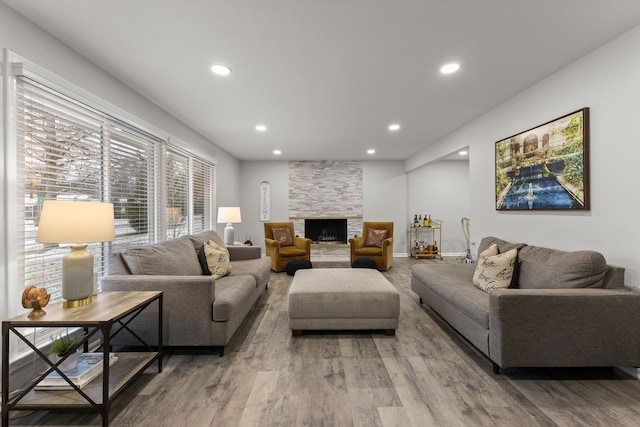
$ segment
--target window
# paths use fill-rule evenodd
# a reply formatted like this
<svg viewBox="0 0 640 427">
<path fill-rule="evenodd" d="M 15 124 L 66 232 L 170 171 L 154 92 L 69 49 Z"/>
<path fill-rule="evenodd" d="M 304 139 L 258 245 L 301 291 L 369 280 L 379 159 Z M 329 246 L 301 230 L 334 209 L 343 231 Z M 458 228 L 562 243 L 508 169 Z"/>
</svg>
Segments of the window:
<svg viewBox="0 0 640 427">
<path fill-rule="evenodd" d="M 179 237 L 188 233 L 189 213 L 189 201 L 188 197 L 189 183 L 189 158 L 173 150 L 167 150 L 166 157 L 166 204 L 167 230 L 167 238 L 170 239 Z"/>
<path fill-rule="evenodd" d="M 168 137 L 162 138 L 141 129 L 130 122 L 102 112 L 48 87 L 29 77 L 17 77 L 16 82 L 16 133 L 17 137 L 18 181 L 25 189 L 18 196 L 18 278 L 21 283 L 47 288 L 54 301 L 61 299 L 61 261 L 69 249 L 35 242 L 42 202 L 51 199 L 76 199 L 113 202 L 116 227 L 116 238 L 114 242 L 88 245 L 88 249 L 94 254 L 97 279 L 106 274 L 108 253 L 141 244 L 146 244 L 212 228 L 213 190 L 214 165 L 195 156 L 187 151 L 169 146 Z"/>
<path fill-rule="evenodd" d="M 114 204 L 115 233 L 117 238 L 111 244 L 110 250 L 119 251 L 133 245 L 154 243 L 156 226 L 153 212 L 154 198 L 156 183 L 156 162 L 155 147 L 162 142 L 154 137 L 144 133 L 123 123 L 111 120 L 105 134 L 109 149 L 109 165 L 107 195 L 108 200 Z"/>
<path fill-rule="evenodd" d="M 101 141 L 102 118 L 93 112 L 22 78 L 17 87 L 17 97 L 18 173 L 25 190 L 19 197 L 18 205 L 23 216 L 18 225 L 22 230 L 18 245 L 19 255 L 18 259 L 22 264 L 23 282 L 40 287 L 46 287 L 53 300 L 61 299 L 61 259 L 68 253 L 68 249 L 49 244 L 39 244 L 35 240 L 43 200 L 63 199 L 103 200 L 104 147 Z M 95 264 L 102 268 L 102 244 L 91 244 L 88 248 L 99 261 Z M 97 271 L 99 277 L 103 271 Z"/>
<path fill-rule="evenodd" d="M 184 153 L 176 148 L 169 148 L 166 152 L 166 194 L 167 238 L 171 239 L 187 234 L 210 229 L 212 221 L 212 210 L 213 166 L 191 155 Z"/>
<path fill-rule="evenodd" d="M 212 208 L 215 204 L 213 198 L 213 192 L 214 178 L 213 174 L 214 170 L 212 165 L 206 162 L 194 158 L 192 161 L 192 189 L 191 193 L 193 198 L 192 209 L 192 233 L 203 231 L 211 228 L 212 218 Z"/>
</svg>

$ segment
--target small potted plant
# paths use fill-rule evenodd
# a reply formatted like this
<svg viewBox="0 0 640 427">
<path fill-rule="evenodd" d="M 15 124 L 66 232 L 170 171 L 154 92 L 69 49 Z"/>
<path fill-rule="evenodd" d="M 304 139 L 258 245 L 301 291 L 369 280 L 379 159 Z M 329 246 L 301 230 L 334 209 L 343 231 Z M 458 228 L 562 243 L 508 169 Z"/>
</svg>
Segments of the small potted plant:
<svg viewBox="0 0 640 427">
<path fill-rule="evenodd" d="M 65 371 L 76 368 L 77 364 L 78 353 L 77 348 L 86 336 L 86 334 L 79 334 L 71 337 L 67 332 L 58 334 L 51 344 L 50 353 L 54 358 L 55 363 L 60 359 L 68 355 L 67 359 L 58 367 Z"/>
</svg>

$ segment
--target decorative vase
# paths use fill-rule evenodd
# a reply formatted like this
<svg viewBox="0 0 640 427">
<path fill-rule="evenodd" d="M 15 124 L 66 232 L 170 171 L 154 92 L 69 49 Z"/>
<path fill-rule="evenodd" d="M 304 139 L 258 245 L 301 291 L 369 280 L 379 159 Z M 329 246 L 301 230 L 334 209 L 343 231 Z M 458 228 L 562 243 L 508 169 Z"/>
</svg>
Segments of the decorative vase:
<svg viewBox="0 0 640 427">
<path fill-rule="evenodd" d="M 61 370 L 66 372 L 72 370 L 76 368 L 78 363 L 79 350 L 76 350 L 67 357 L 59 366 Z M 54 357 L 56 364 L 63 357 L 56 355 Z"/>
</svg>

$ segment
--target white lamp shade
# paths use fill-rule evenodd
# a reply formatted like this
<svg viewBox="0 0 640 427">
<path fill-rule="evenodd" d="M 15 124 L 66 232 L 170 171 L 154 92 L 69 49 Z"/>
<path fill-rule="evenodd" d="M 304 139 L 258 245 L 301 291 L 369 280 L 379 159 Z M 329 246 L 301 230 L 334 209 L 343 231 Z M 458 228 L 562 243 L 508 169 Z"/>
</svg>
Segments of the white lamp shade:
<svg viewBox="0 0 640 427">
<path fill-rule="evenodd" d="M 217 223 L 241 223 L 241 213 L 239 207 L 219 207 L 218 212 Z"/>
<path fill-rule="evenodd" d="M 57 200 L 46 200 L 43 204 L 36 240 L 42 243 L 66 243 L 70 244 L 103 242 L 115 240 L 114 214 L 113 203 L 79 201 Z"/>
</svg>

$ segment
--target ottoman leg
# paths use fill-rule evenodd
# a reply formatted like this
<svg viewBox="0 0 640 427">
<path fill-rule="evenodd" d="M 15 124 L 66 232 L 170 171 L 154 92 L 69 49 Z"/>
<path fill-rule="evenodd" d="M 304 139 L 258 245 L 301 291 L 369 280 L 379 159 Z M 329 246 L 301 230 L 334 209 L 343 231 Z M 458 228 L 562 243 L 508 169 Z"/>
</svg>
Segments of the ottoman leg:
<svg viewBox="0 0 640 427">
<path fill-rule="evenodd" d="M 385 331 L 385 335 L 390 336 L 394 336 L 395 334 L 395 329 L 386 329 Z"/>
<path fill-rule="evenodd" d="M 302 330 L 292 330 L 292 336 L 297 337 L 302 336 Z"/>
</svg>

